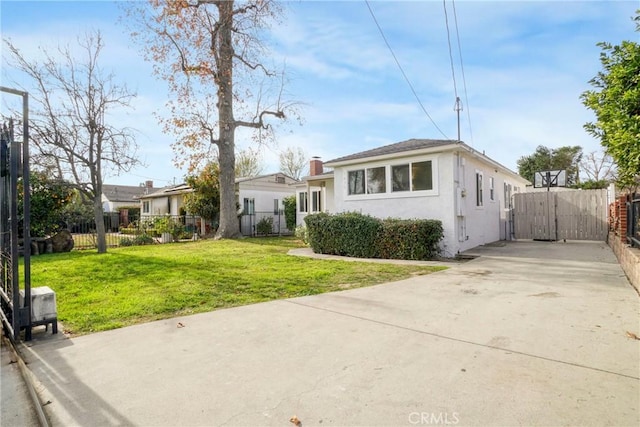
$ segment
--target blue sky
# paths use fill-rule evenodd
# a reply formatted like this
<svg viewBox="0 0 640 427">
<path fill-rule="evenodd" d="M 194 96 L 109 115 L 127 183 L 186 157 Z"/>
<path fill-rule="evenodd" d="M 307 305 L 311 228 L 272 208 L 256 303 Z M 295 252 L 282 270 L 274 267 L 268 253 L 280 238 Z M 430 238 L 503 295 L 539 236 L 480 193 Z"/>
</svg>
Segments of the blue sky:
<svg viewBox="0 0 640 427">
<path fill-rule="evenodd" d="M 442 1 L 370 1 L 370 6 L 420 100 L 442 133 L 427 118 L 400 72 L 364 1 L 302 1 L 286 2 L 283 22 L 273 28 L 269 36 L 270 56 L 277 63 L 287 63 L 289 96 L 302 104 L 303 125 L 288 123 L 278 129 L 276 144 L 261 148 L 264 173 L 278 170 L 277 153 L 287 146 L 302 147 L 309 156 L 320 156 L 325 160 L 412 138 L 456 138 L 455 97 Z M 532 153 L 539 144 L 548 146 L 581 145 L 586 153 L 600 149 L 599 143 L 584 132 L 582 125 L 594 117 L 580 102 L 579 95 L 590 87 L 587 82 L 600 70 L 598 41 L 638 40 L 631 18 L 640 5 L 639 1 L 455 1 L 468 103 L 466 103 L 451 0 L 446 0 L 458 93 L 464 102 L 460 139 L 515 171 L 517 158 Z M 132 186 L 151 178 L 157 186 L 182 181 L 185 172 L 173 166 L 172 135 L 163 134 L 152 112 L 161 110 L 167 99 L 166 85 L 152 76 L 151 64 L 145 63 L 121 22 L 119 5 L 106 1 L 40 2 L 3 0 L 0 4 L 2 37 L 8 37 L 28 56 L 37 54 L 37 47 L 72 43 L 77 34 L 88 29 L 101 29 L 106 45 L 101 64 L 139 94 L 133 103 L 134 109 L 113 114 L 118 123 L 137 129 L 140 158 L 146 165 L 118 177 L 108 176 L 106 182 Z M 3 65 L 2 86 L 20 77 Z M 246 135 L 240 134 L 236 140 L 241 149 L 248 144 Z M 3 96 L 2 109 L 13 101 Z"/>
</svg>

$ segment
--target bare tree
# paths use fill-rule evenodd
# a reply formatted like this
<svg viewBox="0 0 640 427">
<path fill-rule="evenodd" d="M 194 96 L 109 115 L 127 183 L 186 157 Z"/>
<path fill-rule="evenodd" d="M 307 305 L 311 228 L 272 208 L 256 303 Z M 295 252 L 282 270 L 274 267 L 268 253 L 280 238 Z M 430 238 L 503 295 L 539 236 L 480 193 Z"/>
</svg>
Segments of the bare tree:
<svg viewBox="0 0 640 427">
<path fill-rule="evenodd" d="M 67 179 L 85 197 L 92 201 L 96 228 L 98 253 L 104 253 L 107 249 L 101 195 L 105 175 L 128 171 L 139 162 L 135 154 L 137 149 L 131 130 L 108 123 L 110 113 L 119 108 L 129 107 L 134 94 L 125 87 L 116 83 L 113 74 L 104 72 L 97 62 L 104 45 L 100 32 L 94 31 L 77 38 L 80 54 L 74 55 L 68 46 L 55 49 L 40 48 L 40 60 L 28 60 L 10 40 L 3 40 L 10 53 L 12 66 L 30 78 L 34 86 L 25 89 L 30 93 L 32 107 L 30 141 L 34 148 L 34 159 L 42 166 L 54 171 L 58 179 Z"/>
<path fill-rule="evenodd" d="M 308 163 L 307 160 L 307 156 L 303 149 L 299 147 L 294 148 L 292 147 L 288 147 L 279 154 L 280 171 L 298 180 L 307 172 Z"/>
<path fill-rule="evenodd" d="M 259 152 L 251 148 L 237 152 L 236 158 L 235 171 L 235 175 L 237 178 L 244 177 L 254 177 L 260 175 L 263 169 L 262 160 Z"/>
<path fill-rule="evenodd" d="M 145 57 L 153 63 L 156 75 L 166 82 L 173 96 L 167 105 L 169 114 L 160 120 L 166 131 L 177 135 L 177 142 L 173 145 L 177 165 L 188 164 L 190 170 L 195 170 L 201 162 L 211 158 L 211 151 L 217 151 L 220 174 L 220 220 L 216 238 L 232 238 L 241 236 L 236 215 L 235 174 L 235 133 L 237 128 L 247 128 L 253 131 L 256 139 L 263 140 L 274 136 L 268 118 L 285 119 L 285 112 L 293 105 L 283 102 L 283 75 L 272 71 L 272 67 L 263 60 L 265 49 L 261 42 L 265 29 L 281 15 L 280 3 L 270 0 L 247 0 L 238 4 L 231 0 L 150 0 L 147 6 L 136 2 L 127 11 L 134 25 L 133 36 L 145 46 Z"/>
<path fill-rule="evenodd" d="M 596 181 L 604 180 L 607 181 L 615 180 L 616 176 L 616 170 L 614 161 L 610 155 L 596 151 L 585 154 L 580 163 L 581 169 L 589 180 Z"/>
</svg>

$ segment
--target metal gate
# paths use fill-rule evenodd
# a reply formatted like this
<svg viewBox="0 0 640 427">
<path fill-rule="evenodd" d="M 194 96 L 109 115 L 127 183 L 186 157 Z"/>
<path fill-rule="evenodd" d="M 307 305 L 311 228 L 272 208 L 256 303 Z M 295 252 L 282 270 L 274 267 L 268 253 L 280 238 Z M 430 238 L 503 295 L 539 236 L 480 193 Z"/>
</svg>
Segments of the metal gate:
<svg viewBox="0 0 640 427">
<path fill-rule="evenodd" d="M 607 213 L 607 190 L 572 190 L 552 192 L 521 193 L 514 196 L 513 213 L 515 239 L 527 239 L 552 241 L 565 239 L 570 240 L 589 240 L 602 241 L 606 240 L 608 232 Z"/>
<path fill-rule="evenodd" d="M 23 97 L 23 123 L 22 138 L 25 143 L 21 143 L 14 138 L 14 128 L 12 119 L 2 125 L 0 131 L 0 315 L 3 324 L 12 340 L 17 341 L 21 330 L 25 329 L 25 340 L 31 340 L 31 312 L 30 251 L 31 247 L 30 230 L 29 156 L 28 142 L 28 93 L 0 86 L 0 91 Z M 22 225 L 19 224 L 18 205 L 18 191 L 22 192 L 23 198 Z M 21 305 L 20 290 L 20 270 L 25 274 L 22 278 L 24 290 L 24 300 Z M 20 269 L 19 260 L 21 254 L 23 258 L 23 268 Z M 18 177 L 22 177 L 22 188 L 20 189 L 18 183 Z"/>
</svg>

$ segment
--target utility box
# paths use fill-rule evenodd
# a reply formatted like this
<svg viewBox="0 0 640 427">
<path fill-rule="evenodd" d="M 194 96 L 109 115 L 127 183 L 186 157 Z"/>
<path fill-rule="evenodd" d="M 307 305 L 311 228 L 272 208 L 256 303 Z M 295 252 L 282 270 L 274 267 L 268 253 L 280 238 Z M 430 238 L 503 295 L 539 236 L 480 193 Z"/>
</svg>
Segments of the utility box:
<svg viewBox="0 0 640 427">
<path fill-rule="evenodd" d="M 48 328 L 47 324 L 52 323 L 52 333 L 57 334 L 57 312 L 55 292 L 47 286 L 39 287 L 31 288 L 31 303 L 30 307 L 31 311 L 31 326 L 44 325 Z M 24 290 L 20 290 L 20 301 L 21 307 L 25 307 L 24 300 Z"/>
</svg>

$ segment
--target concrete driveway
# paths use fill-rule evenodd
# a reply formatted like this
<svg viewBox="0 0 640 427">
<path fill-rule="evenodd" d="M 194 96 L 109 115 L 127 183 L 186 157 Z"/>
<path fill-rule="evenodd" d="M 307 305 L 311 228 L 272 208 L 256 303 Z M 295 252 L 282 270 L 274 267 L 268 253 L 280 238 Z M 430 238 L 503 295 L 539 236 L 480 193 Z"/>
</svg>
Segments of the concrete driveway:
<svg viewBox="0 0 640 427">
<path fill-rule="evenodd" d="M 71 339 L 41 335 L 24 350 L 53 425 L 124 425 L 169 426 L 203 425 L 286 426 L 295 414 L 304 426 L 517 425 L 640 425 L 640 342 L 627 337 L 627 331 L 640 335 L 640 302 L 609 249 L 604 243 L 552 243 L 530 242 L 483 247 L 474 252 L 483 256 L 440 273 L 377 286 L 322 295 L 271 302 L 162 321 Z"/>
</svg>

